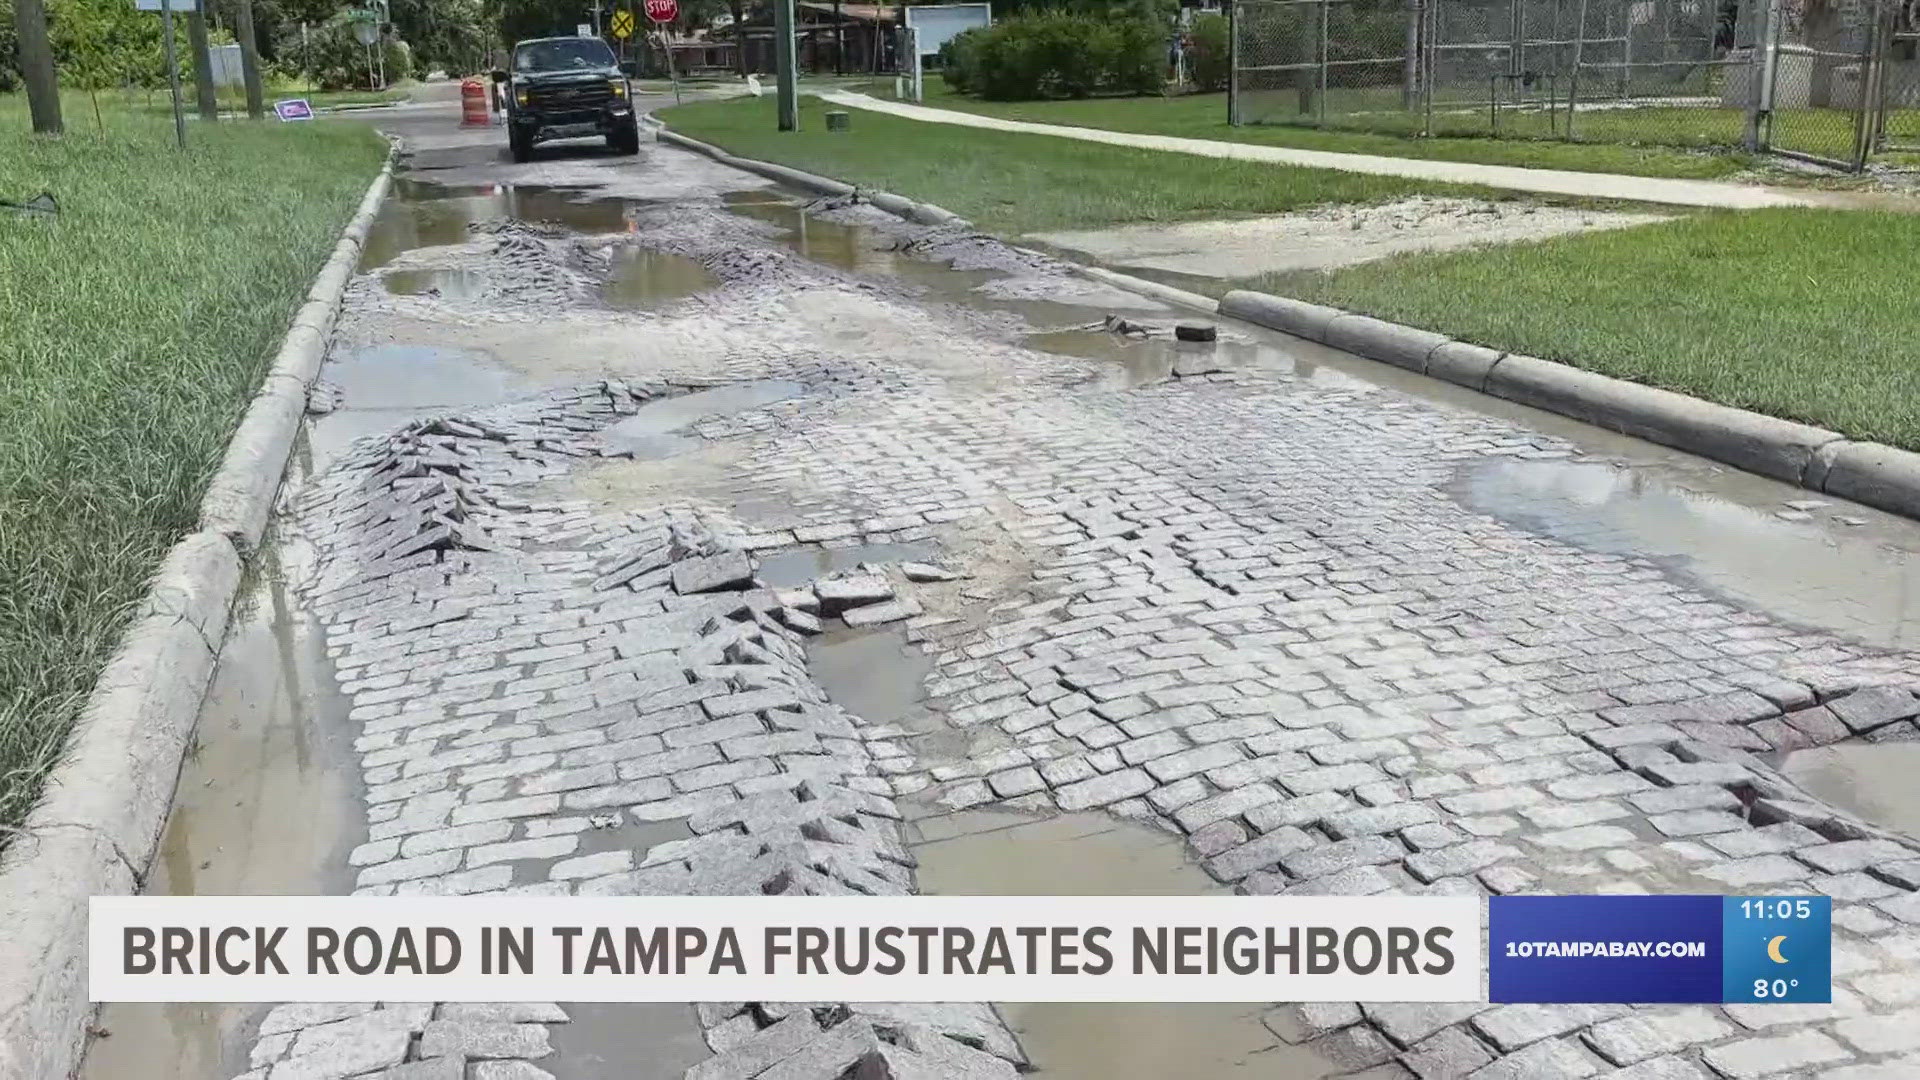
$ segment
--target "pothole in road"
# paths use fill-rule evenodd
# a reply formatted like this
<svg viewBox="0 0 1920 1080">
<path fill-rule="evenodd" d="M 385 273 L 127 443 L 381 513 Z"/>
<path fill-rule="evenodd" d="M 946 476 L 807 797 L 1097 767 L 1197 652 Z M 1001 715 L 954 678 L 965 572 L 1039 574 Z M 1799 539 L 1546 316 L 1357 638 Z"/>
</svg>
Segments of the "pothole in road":
<svg viewBox="0 0 1920 1080">
<path fill-rule="evenodd" d="M 910 726 L 930 716 L 925 706 L 924 684 L 935 668 L 930 658 L 906 641 L 901 632 L 834 630 L 811 641 L 807 652 L 809 673 L 835 703 L 870 724 Z"/>
<path fill-rule="evenodd" d="M 837 571 L 853 569 L 864 563 L 931 562 L 938 560 L 940 550 L 931 544 L 917 543 L 882 543 L 833 548 L 808 548 L 785 551 L 763 557 L 759 565 L 758 576 L 768 585 L 777 588 L 797 587 Z"/>
<path fill-rule="evenodd" d="M 918 862 L 917 879 L 921 893 L 950 895 L 1189 896 L 1223 895 L 1229 892 L 1188 858 L 1184 839 L 1153 827 L 1088 813 L 1039 818 L 994 810 L 973 810 L 916 820 L 910 826 L 909 839 Z M 1003 1003 L 996 1006 L 1020 1040 L 1039 1077 L 1157 1080 L 1172 1076 L 1313 1078 L 1350 1070 L 1306 1047 L 1285 1043 L 1262 1020 L 1270 1007 L 1256 1004 L 1072 1003 Z"/>
<path fill-rule="evenodd" d="M 681 433 L 683 429 L 706 417 L 732 414 L 797 396 L 805 389 L 800 383 L 783 380 L 760 380 L 713 387 L 678 396 L 655 398 L 642 405 L 636 413 L 606 428 L 600 438 L 612 450 L 644 461 L 669 457 L 700 444 L 699 439 Z"/>
<path fill-rule="evenodd" d="M 1920 785 L 1913 779 L 1920 774 L 1920 742 L 1848 742 L 1787 753 L 1779 770 L 1815 797 L 1854 814 L 1865 821 L 1910 837 L 1920 837 Z"/>
<path fill-rule="evenodd" d="M 320 377 L 339 390 L 340 405 L 328 414 L 313 418 L 306 430 L 315 462 L 323 466 L 358 438 L 392 431 L 408 418 L 433 409 L 485 406 L 508 400 L 528 390 L 527 381 L 479 351 L 414 345 L 384 344 L 357 349 L 328 361 Z"/>
<path fill-rule="evenodd" d="M 1454 485 L 1456 496 L 1470 509 L 1522 528 L 1596 551 L 1664 562 L 1712 591 L 1758 607 L 1793 623 L 1829 629 L 1884 648 L 1906 648 L 1920 641 L 1920 557 L 1873 531 L 1838 531 L 1815 521 L 1790 520 L 1716 494 L 1686 489 L 1637 470 L 1602 463 L 1555 461 L 1501 461 L 1470 468 Z"/>
<path fill-rule="evenodd" d="M 471 226 L 489 221 L 508 220 L 555 223 L 582 234 L 626 233 L 634 229 L 629 200 L 582 197 L 583 189 L 523 186 L 506 184 L 456 187 L 400 178 L 395 181 L 394 196 L 384 203 L 363 244 L 359 269 L 364 272 L 382 267 L 404 252 L 419 248 L 464 244 L 472 238 Z"/>
<path fill-rule="evenodd" d="M 479 271 L 456 268 L 387 270 L 381 277 L 389 293 L 398 295 L 438 297 L 451 300 L 476 301 L 484 299 L 486 288 L 486 276 Z"/>
<path fill-rule="evenodd" d="M 680 1080 L 691 1067 L 712 1056 L 693 1006 L 682 1003 L 567 1003 L 562 1006 L 569 1015 L 569 1023 L 549 1025 L 550 1039 L 555 1053 L 538 1063 L 555 1080 Z"/>
<path fill-rule="evenodd" d="M 904 283 L 917 289 L 924 299 L 949 303 L 975 312 L 1010 315 L 1031 326 L 1057 325 L 1099 315 L 1115 307 L 1132 312 L 1161 310 L 1159 304 L 1122 291 L 1101 287 L 1108 302 L 1099 306 L 1060 300 L 1064 267 L 1041 277 L 1043 284 L 1036 290 L 1011 289 L 1013 295 L 997 295 L 995 290 L 1017 280 L 1022 270 L 1033 270 L 1009 249 L 996 245 L 994 250 L 1006 256 L 1005 265 L 958 268 L 936 257 L 937 253 L 916 254 L 903 248 L 904 236 L 884 228 L 820 217 L 805 204 L 754 193 L 743 193 L 722 199 L 733 212 L 782 227 L 780 242 L 803 258 L 864 277 Z M 1085 279 L 1073 278 L 1074 285 L 1086 287 Z"/>
<path fill-rule="evenodd" d="M 608 275 L 602 287 L 602 296 L 609 306 L 630 310 L 651 310 L 668 301 L 679 299 L 713 288 L 719 283 L 717 278 L 699 263 L 685 257 L 629 244 L 612 249 Z"/>
<path fill-rule="evenodd" d="M 960 728 L 926 706 L 925 683 L 935 669 L 931 660 L 898 630 L 842 628 L 828 631 L 810 640 L 807 651 L 809 674 L 834 703 L 860 719 L 870 735 L 886 733 L 910 750 L 922 768 L 958 761 L 1010 746 L 1012 741 L 997 727 Z"/>
</svg>

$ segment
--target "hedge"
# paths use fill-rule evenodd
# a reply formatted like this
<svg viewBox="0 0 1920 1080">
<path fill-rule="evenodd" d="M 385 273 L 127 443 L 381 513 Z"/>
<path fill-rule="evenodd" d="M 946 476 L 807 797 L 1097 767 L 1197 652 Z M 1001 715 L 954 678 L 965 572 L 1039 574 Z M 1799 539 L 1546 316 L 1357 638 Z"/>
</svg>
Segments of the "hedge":
<svg viewBox="0 0 1920 1080">
<path fill-rule="evenodd" d="M 1139 18 L 1103 19 L 1055 10 L 1009 18 L 991 27 L 967 31 L 945 43 L 940 54 L 944 80 L 956 90 L 994 100 L 1029 100 L 1055 97 L 1084 98 L 1096 93 L 1131 94 L 1158 92 L 1165 67 L 1165 33 L 1157 24 Z"/>
</svg>

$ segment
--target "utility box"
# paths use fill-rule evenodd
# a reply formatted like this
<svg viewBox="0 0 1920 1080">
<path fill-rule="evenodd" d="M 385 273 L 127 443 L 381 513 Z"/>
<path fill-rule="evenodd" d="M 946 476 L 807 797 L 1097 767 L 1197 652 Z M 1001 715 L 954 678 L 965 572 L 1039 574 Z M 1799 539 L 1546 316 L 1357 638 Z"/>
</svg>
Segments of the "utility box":
<svg viewBox="0 0 1920 1080">
<path fill-rule="evenodd" d="M 244 87 L 244 73 L 241 46 L 237 43 L 214 46 L 210 47 L 210 69 L 215 86 L 231 89 L 238 89 Z"/>
</svg>

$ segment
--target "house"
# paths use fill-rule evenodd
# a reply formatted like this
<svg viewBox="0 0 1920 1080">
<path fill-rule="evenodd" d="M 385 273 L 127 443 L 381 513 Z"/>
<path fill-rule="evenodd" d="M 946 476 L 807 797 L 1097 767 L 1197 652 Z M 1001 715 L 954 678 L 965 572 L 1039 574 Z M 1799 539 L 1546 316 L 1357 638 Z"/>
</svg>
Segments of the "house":
<svg viewBox="0 0 1920 1080">
<path fill-rule="evenodd" d="M 795 11 L 796 51 L 800 70 L 812 74 L 894 71 L 894 31 L 899 9 L 894 6 L 824 0 L 797 0 Z M 742 51 L 748 72 L 774 73 L 772 10 L 767 6 L 754 9 L 738 26 L 717 27 L 709 37 L 712 44 L 735 43 Z"/>
</svg>

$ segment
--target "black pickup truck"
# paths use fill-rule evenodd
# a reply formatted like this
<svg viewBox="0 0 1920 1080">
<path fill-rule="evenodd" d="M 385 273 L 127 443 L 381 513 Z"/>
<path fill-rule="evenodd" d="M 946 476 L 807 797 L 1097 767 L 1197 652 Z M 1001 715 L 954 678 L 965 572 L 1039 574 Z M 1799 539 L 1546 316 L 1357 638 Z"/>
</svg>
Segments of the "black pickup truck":
<svg viewBox="0 0 1920 1080">
<path fill-rule="evenodd" d="M 638 152 L 639 140 L 631 98 L 631 85 L 606 42 L 589 36 L 522 40 L 513 49 L 510 72 L 495 72 L 495 80 L 503 83 L 510 148 L 514 162 L 527 162 L 535 144 L 554 139 L 601 136 L 616 153 L 631 154 Z"/>
</svg>

